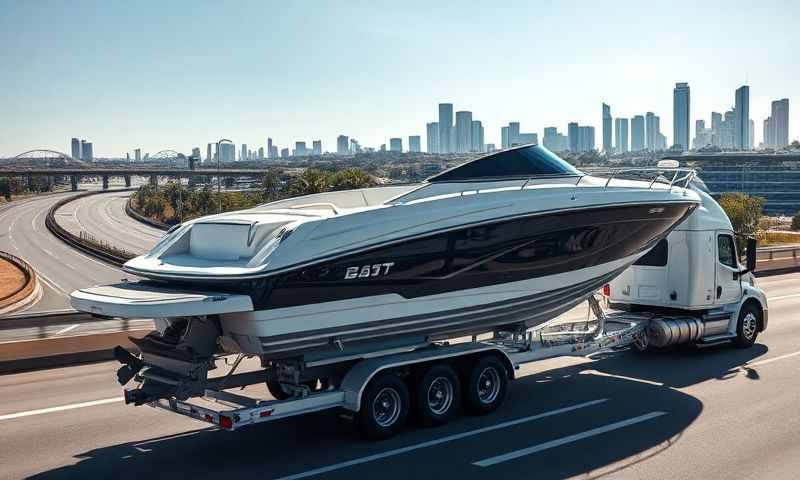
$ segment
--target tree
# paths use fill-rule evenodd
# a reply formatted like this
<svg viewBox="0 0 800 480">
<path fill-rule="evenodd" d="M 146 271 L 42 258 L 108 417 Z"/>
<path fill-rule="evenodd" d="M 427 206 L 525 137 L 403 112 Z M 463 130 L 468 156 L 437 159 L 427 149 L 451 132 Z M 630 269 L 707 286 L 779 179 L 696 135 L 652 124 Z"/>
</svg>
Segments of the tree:
<svg viewBox="0 0 800 480">
<path fill-rule="evenodd" d="M 798 212 L 793 216 L 791 226 L 792 230 L 800 230 L 800 212 Z"/>
<path fill-rule="evenodd" d="M 264 175 L 262 180 L 263 196 L 263 202 L 271 202 L 278 199 L 280 194 L 281 186 L 280 171 L 276 169 L 268 169 Z"/>
<path fill-rule="evenodd" d="M 791 142 L 792 143 L 788 146 L 792 149 L 796 150 L 800 150 L 800 141 L 796 140 L 795 140 Z"/>
<path fill-rule="evenodd" d="M 377 185 L 377 183 L 373 177 L 364 171 L 354 168 L 350 168 L 336 173 L 331 176 L 330 181 L 333 190 L 345 190 L 365 188 Z"/>
<path fill-rule="evenodd" d="M 6 177 L 4 178 L 0 178 L 0 193 L 7 201 L 11 201 L 11 195 L 12 191 L 10 179 Z"/>
<path fill-rule="evenodd" d="M 720 196 L 719 203 L 731 221 L 734 231 L 739 234 L 747 237 L 754 236 L 758 231 L 759 222 L 763 214 L 763 210 L 766 200 L 762 197 L 755 197 L 747 195 L 743 193 L 727 193 Z M 737 243 L 740 251 L 743 251 L 745 243 L 745 238 L 737 238 Z"/>
<path fill-rule="evenodd" d="M 302 174 L 294 178 L 290 184 L 289 189 L 290 196 L 298 196 L 324 192 L 329 190 L 330 184 L 329 175 L 317 169 L 310 168 L 305 170 Z"/>
</svg>

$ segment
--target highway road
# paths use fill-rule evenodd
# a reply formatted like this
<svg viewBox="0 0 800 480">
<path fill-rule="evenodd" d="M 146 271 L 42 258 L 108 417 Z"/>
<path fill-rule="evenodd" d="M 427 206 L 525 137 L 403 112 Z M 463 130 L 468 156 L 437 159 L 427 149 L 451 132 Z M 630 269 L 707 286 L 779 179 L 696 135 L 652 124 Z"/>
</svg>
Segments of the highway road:
<svg viewBox="0 0 800 480">
<path fill-rule="evenodd" d="M 234 432 L 219 431 L 192 420 L 146 407 L 123 406 L 112 362 L 2 376 L 0 380 L 0 478 L 202 478 L 214 475 L 249 476 L 266 479 L 439 478 L 485 479 L 510 478 L 655 478 L 659 479 L 722 478 L 796 479 L 800 470 L 800 383 L 796 379 L 800 369 L 800 272 L 759 279 L 770 298 L 770 328 L 751 349 L 740 350 L 729 347 L 683 348 L 651 353 L 618 352 L 594 361 L 559 358 L 524 367 L 518 380 L 511 384 L 507 401 L 500 410 L 486 417 L 463 416 L 443 427 L 428 430 L 414 426 L 390 440 L 373 443 L 361 440 L 329 412 L 253 426 Z"/>
</svg>

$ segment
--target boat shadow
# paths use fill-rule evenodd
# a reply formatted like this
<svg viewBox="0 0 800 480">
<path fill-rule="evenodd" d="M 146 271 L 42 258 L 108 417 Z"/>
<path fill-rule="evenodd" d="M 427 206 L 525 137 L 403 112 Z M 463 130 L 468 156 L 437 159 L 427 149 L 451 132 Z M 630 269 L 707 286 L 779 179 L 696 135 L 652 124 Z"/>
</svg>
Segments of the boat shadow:
<svg viewBox="0 0 800 480">
<path fill-rule="evenodd" d="M 701 400 L 680 390 L 707 381 L 727 381 L 738 376 L 757 382 L 758 370 L 741 367 L 769 350 L 759 343 L 746 351 L 723 347 L 704 349 L 684 348 L 640 354 L 629 351 L 607 354 L 595 361 L 524 375 L 510 385 L 509 397 L 501 409 L 491 415 L 480 417 L 462 416 L 442 428 L 428 429 L 412 426 L 398 436 L 382 442 L 365 442 L 352 432 L 330 411 L 256 425 L 232 433 L 210 428 L 105 446 L 75 455 L 75 463 L 38 474 L 31 478 L 204 478 L 213 475 L 256 475 L 260 478 L 278 478 L 479 429 L 594 400 L 605 400 L 602 404 L 461 439 L 346 468 L 314 478 L 357 478 L 371 474 L 384 478 L 485 477 L 489 472 L 471 464 L 492 455 L 557 439 L 601 425 L 657 411 L 666 412 L 663 420 L 650 422 L 644 427 L 606 433 L 603 441 L 584 441 L 540 452 L 494 468 L 493 473 L 500 476 L 536 472 L 536 478 L 561 478 L 580 474 L 588 478 L 613 473 L 664 452 L 681 439 L 682 434 L 704 410 Z"/>
</svg>

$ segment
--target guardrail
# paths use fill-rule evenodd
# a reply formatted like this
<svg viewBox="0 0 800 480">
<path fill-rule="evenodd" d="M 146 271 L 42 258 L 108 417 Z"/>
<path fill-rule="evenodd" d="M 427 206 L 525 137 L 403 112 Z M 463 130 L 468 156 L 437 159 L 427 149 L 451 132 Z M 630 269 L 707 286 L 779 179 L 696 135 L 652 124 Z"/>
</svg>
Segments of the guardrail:
<svg viewBox="0 0 800 480">
<path fill-rule="evenodd" d="M 4 306 L 3 302 L 13 297 L 29 287 L 31 283 L 36 281 L 36 274 L 32 267 L 24 260 L 8 252 L 0 251 L 0 257 L 8 261 L 19 268 L 23 273 L 25 277 L 25 281 L 22 286 L 13 292 L 0 297 L 0 307 Z"/>
<path fill-rule="evenodd" d="M 81 251 L 118 267 L 122 266 L 126 261 L 136 256 L 135 255 L 112 246 L 104 242 L 98 242 L 89 236 L 83 234 L 77 235 L 70 232 L 59 225 L 55 219 L 55 214 L 58 209 L 68 203 L 88 196 L 105 193 L 109 193 L 106 191 L 94 191 L 83 193 L 60 200 L 53 205 L 48 212 L 45 218 L 45 224 L 49 231 L 66 243 Z"/>
<path fill-rule="evenodd" d="M 782 246 L 762 247 L 757 249 L 756 260 L 757 267 L 756 271 L 776 273 L 792 270 L 800 268 L 800 245 L 791 245 L 789 246 Z"/>
</svg>

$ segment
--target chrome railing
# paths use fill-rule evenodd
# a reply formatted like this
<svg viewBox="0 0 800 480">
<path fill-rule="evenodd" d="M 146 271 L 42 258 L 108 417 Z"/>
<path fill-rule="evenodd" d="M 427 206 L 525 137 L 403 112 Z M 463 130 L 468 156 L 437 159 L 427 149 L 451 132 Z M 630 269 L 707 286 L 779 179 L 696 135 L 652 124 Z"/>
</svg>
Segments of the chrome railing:
<svg viewBox="0 0 800 480">
<path fill-rule="evenodd" d="M 608 188 L 614 179 L 624 179 L 620 177 L 633 177 L 631 178 L 623 178 L 629 180 L 645 180 L 650 182 L 648 188 L 652 189 L 656 183 L 667 185 L 670 189 L 674 186 L 680 186 L 687 189 L 691 181 L 696 175 L 695 169 L 678 168 L 638 167 L 625 167 L 616 169 L 592 168 L 586 169 L 586 175 L 580 175 L 575 185 L 579 185 L 582 179 L 588 176 L 607 178 L 603 188 Z M 672 174 L 671 178 L 666 177 L 670 172 Z"/>
</svg>

